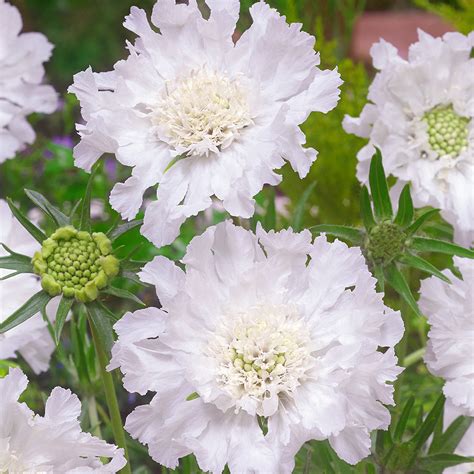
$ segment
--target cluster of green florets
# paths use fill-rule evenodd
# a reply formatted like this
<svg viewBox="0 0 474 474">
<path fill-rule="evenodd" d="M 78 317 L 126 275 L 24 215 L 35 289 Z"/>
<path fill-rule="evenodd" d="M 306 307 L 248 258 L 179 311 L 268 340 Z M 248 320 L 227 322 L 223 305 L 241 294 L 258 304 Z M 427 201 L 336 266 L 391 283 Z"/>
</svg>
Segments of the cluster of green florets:
<svg viewBox="0 0 474 474">
<path fill-rule="evenodd" d="M 378 263 L 387 264 L 403 252 L 407 236 L 399 226 L 391 222 L 383 222 L 375 226 L 369 231 L 366 242 L 366 247 L 369 257 L 374 261 Z"/>
<path fill-rule="evenodd" d="M 43 242 L 41 250 L 35 254 L 32 261 L 35 272 L 41 276 L 41 283 L 44 290 L 53 297 L 62 294 L 67 297 L 73 297 L 82 302 L 89 302 L 96 299 L 100 290 L 107 286 L 111 278 L 117 275 L 119 270 L 119 261 L 111 254 L 112 246 L 110 241 L 104 233 L 91 233 L 77 230 L 71 226 L 67 226 L 58 229 L 47 239 Z"/>
<path fill-rule="evenodd" d="M 447 106 L 439 106 L 434 108 L 428 112 L 423 117 L 428 126 L 428 138 L 431 148 L 441 156 L 448 155 L 455 157 L 459 155 L 468 145 L 468 129 L 469 119 L 459 115 L 454 111 L 452 105 Z"/>
<path fill-rule="evenodd" d="M 255 371 L 258 375 L 262 375 L 262 367 L 259 362 L 251 359 L 244 355 L 239 353 L 234 349 L 232 347 L 232 354 L 231 358 L 233 362 L 234 367 L 242 369 L 246 372 Z M 271 373 L 278 365 L 284 366 L 286 361 L 285 354 L 280 352 L 279 354 L 269 354 L 265 361 L 265 365 L 264 369 L 267 373 Z"/>
</svg>

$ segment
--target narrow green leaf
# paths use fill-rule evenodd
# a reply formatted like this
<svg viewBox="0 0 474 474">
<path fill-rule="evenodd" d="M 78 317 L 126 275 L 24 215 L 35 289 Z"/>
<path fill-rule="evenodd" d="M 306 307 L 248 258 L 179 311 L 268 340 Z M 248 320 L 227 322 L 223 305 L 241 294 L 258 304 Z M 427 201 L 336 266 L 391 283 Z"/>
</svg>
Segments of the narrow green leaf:
<svg viewBox="0 0 474 474">
<path fill-rule="evenodd" d="M 394 438 L 395 442 L 399 442 L 401 441 L 407 425 L 411 412 L 415 402 L 415 397 L 410 397 L 405 404 L 399 419 L 396 426 L 393 438 Z"/>
<path fill-rule="evenodd" d="M 137 219 L 126 223 L 114 228 L 111 228 L 107 233 L 108 236 L 112 241 L 116 239 L 127 232 L 133 229 L 142 225 L 143 223 L 143 219 Z"/>
<path fill-rule="evenodd" d="M 10 254 L 10 255 L 0 257 L 0 268 L 10 270 L 14 270 L 18 273 L 33 273 L 33 268 L 31 262 L 31 258 L 27 256 L 10 251 L 5 245 L 1 244 Z"/>
<path fill-rule="evenodd" d="M 358 229 L 352 227 L 336 225 L 325 224 L 321 224 L 308 228 L 311 232 L 320 234 L 321 233 L 326 233 L 342 239 L 347 240 L 353 243 L 358 244 L 362 243 L 362 231 Z"/>
<path fill-rule="evenodd" d="M 114 342 L 113 330 L 109 315 L 104 311 L 104 307 L 95 301 L 86 306 L 90 317 L 97 331 L 98 335 L 101 339 L 108 355 L 110 355 L 111 348 Z"/>
<path fill-rule="evenodd" d="M 437 214 L 439 213 L 439 209 L 431 209 L 423 214 L 414 221 L 405 231 L 408 236 L 412 235 L 420 229 L 422 225 Z"/>
<path fill-rule="evenodd" d="M 318 466 L 319 466 L 325 470 L 324 472 L 330 474 L 337 474 L 332 465 L 330 452 L 326 442 L 322 441 L 316 441 L 318 442 L 313 442 L 310 448 L 313 450 L 313 456 Z"/>
<path fill-rule="evenodd" d="M 398 211 L 393 223 L 397 224 L 403 228 L 407 227 L 413 220 L 414 212 L 413 204 L 411 196 L 409 184 L 406 184 L 403 189 L 401 193 L 399 198 Z"/>
<path fill-rule="evenodd" d="M 474 251 L 449 242 L 433 239 L 421 237 L 413 237 L 412 240 L 411 248 L 417 251 L 422 252 L 430 252 L 441 253 L 451 255 L 455 255 L 461 257 L 470 258 L 474 258 Z"/>
<path fill-rule="evenodd" d="M 374 265 L 373 272 L 374 275 L 377 280 L 377 285 L 378 289 L 381 293 L 385 291 L 385 278 L 383 268 L 381 265 Z"/>
<path fill-rule="evenodd" d="M 410 307 L 418 316 L 422 315 L 420 311 L 417 303 L 405 278 L 401 272 L 397 267 L 395 263 L 393 263 L 386 267 L 384 272 L 386 280 L 393 288 L 406 302 Z"/>
<path fill-rule="evenodd" d="M 444 395 L 441 395 L 438 399 L 433 407 L 426 417 L 422 424 L 417 431 L 411 440 L 412 443 L 414 443 L 416 451 L 418 451 L 422 448 L 433 432 L 439 419 L 443 414 L 445 399 Z"/>
<path fill-rule="evenodd" d="M 54 331 L 54 336 L 56 345 L 59 345 L 60 338 L 67 316 L 71 309 L 74 302 L 74 298 L 69 298 L 62 295 L 57 311 L 55 320 Z"/>
<path fill-rule="evenodd" d="M 447 468 L 466 463 L 474 462 L 474 457 L 466 457 L 454 454 L 439 453 L 422 458 L 419 460 L 418 465 L 419 469 L 423 470 L 430 473 L 438 472 Z"/>
<path fill-rule="evenodd" d="M 41 244 L 47 237 L 39 228 L 29 221 L 29 220 L 17 206 L 13 202 L 10 198 L 7 198 L 7 202 L 9 206 L 12 213 L 15 217 L 26 230 Z"/>
<path fill-rule="evenodd" d="M 370 187 L 372 198 L 374 205 L 375 216 L 380 220 L 391 219 L 393 212 L 388 187 L 382 161 L 381 151 L 377 149 L 375 154 L 370 163 L 369 180 Z"/>
<path fill-rule="evenodd" d="M 95 176 L 97 170 L 99 165 L 97 163 L 93 168 L 89 177 L 83 199 L 82 201 L 79 226 L 80 230 L 84 230 L 90 232 L 91 230 L 90 214 L 91 198 L 93 183 Z"/>
<path fill-rule="evenodd" d="M 377 430 L 376 435 L 375 449 L 377 454 L 380 458 L 384 458 L 389 451 L 393 445 L 393 442 L 390 431 L 381 430 Z"/>
<path fill-rule="evenodd" d="M 265 216 L 264 215 L 263 225 L 264 229 L 268 231 L 272 229 L 275 229 L 276 225 L 276 218 L 275 195 L 275 188 L 271 186 L 269 193 Z"/>
<path fill-rule="evenodd" d="M 43 195 L 33 190 L 25 189 L 25 192 L 29 199 L 41 209 L 56 223 L 58 227 L 66 226 L 70 224 L 70 218 L 63 213 L 49 202 Z"/>
<path fill-rule="evenodd" d="M 37 314 L 41 312 L 46 305 L 51 300 L 51 296 L 42 290 L 35 294 L 9 317 L 0 324 L 0 334 L 5 332 L 17 326 Z"/>
<path fill-rule="evenodd" d="M 361 190 L 360 199 L 360 204 L 361 214 L 365 228 L 368 230 L 375 226 L 376 223 L 373 214 L 371 202 L 369 192 L 366 186 L 363 186 Z"/>
<path fill-rule="evenodd" d="M 292 221 L 292 227 L 295 232 L 301 231 L 303 221 L 304 211 L 307 203 L 316 185 L 316 182 L 312 182 L 305 190 L 298 201 L 295 208 Z"/>
<path fill-rule="evenodd" d="M 80 206 L 82 202 L 82 199 L 79 199 L 74 205 L 71 210 L 69 217 L 71 223 L 72 223 L 75 216 L 78 211 Z"/>
<path fill-rule="evenodd" d="M 438 453 L 453 453 L 460 442 L 470 427 L 473 420 L 469 417 L 464 416 L 460 416 L 452 422 L 444 433 L 440 436 L 433 440 L 429 450 L 429 454 Z"/>
<path fill-rule="evenodd" d="M 429 262 L 418 256 L 409 254 L 401 255 L 398 260 L 402 263 L 411 267 L 418 269 L 431 275 L 435 276 L 448 283 L 452 283 L 446 275 L 445 275 Z"/>
<path fill-rule="evenodd" d="M 129 291 L 127 290 L 111 286 L 102 291 L 102 293 L 104 293 L 123 299 L 127 299 L 133 301 L 138 304 L 142 306 L 146 305 L 135 295 Z"/>
</svg>

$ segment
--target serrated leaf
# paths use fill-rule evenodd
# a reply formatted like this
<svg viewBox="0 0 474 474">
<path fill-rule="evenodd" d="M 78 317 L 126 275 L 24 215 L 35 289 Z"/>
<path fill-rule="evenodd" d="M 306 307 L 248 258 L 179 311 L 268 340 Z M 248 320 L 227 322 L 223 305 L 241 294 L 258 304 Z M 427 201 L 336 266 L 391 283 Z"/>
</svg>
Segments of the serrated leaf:
<svg viewBox="0 0 474 474">
<path fill-rule="evenodd" d="M 375 217 L 381 220 L 391 219 L 393 212 L 386 178 L 382 162 L 382 158 L 380 150 L 377 149 L 375 154 L 370 163 L 369 179 L 370 189 L 374 205 Z"/>
<path fill-rule="evenodd" d="M 414 214 L 413 202 L 412 201 L 409 184 L 406 184 L 403 189 L 401 193 L 399 198 L 398 211 L 396 216 L 393 222 L 403 228 L 407 227 L 412 221 Z"/>
<path fill-rule="evenodd" d="M 111 286 L 102 291 L 102 293 L 104 293 L 123 299 L 127 299 L 133 301 L 138 304 L 142 306 L 146 306 L 145 305 L 136 295 L 127 290 Z"/>
<path fill-rule="evenodd" d="M 401 255 L 398 260 L 402 263 L 406 265 L 420 270 L 436 277 L 448 283 L 452 283 L 446 275 L 445 275 L 429 262 L 418 256 L 409 254 Z"/>
<path fill-rule="evenodd" d="M 113 330 L 111 322 L 108 314 L 104 310 L 103 306 L 99 305 L 97 301 L 92 302 L 87 305 L 87 310 L 97 332 L 98 337 L 100 338 L 108 356 L 110 356 L 110 352 L 114 341 Z"/>
<path fill-rule="evenodd" d="M 355 244 L 360 244 L 362 241 L 362 231 L 358 229 L 352 227 L 336 225 L 326 224 L 321 224 L 308 228 L 313 233 L 326 233 L 342 239 L 347 240 Z"/>
<path fill-rule="evenodd" d="M 466 457 L 454 454 L 440 453 L 421 458 L 418 463 L 419 469 L 424 470 L 431 473 L 440 471 L 450 467 L 466 463 L 474 462 L 474 457 Z"/>
<path fill-rule="evenodd" d="M 131 230 L 142 225 L 143 223 L 143 219 L 136 219 L 111 229 L 107 232 L 108 237 L 113 241 L 122 235 Z"/>
<path fill-rule="evenodd" d="M 96 173 L 99 165 L 97 163 L 93 168 L 89 177 L 84 195 L 82 201 L 79 226 L 80 230 L 82 230 L 90 232 L 91 230 L 90 214 L 91 198 L 93 182 Z"/>
<path fill-rule="evenodd" d="M 418 316 L 422 315 L 420 310 L 416 301 L 404 276 L 398 268 L 394 262 L 385 268 L 384 273 L 386 281 L 390 284 L 395 291 L 403 298 L 410 307 Z"/>
<path fill-rule="evenodd" d="M 312 182 L 305 190 L 298 201 L 295 208 L 293 215 L 292 224 L 291 226 L 296 233 L 301 230 L 302 226 L 305 207 L 316 185 L 316 182 Z"/>
<path fill-rule="evenodd" d="M 431 209 L 423 214 L 414 221 L 405 231 L 405 232 L 408 236 L 413 235 L 416 231 L 420 229 L 422 225 L 435 215 L 439 213 L 439 209 Z"/>
<path fill-rule="evenodd" d="M 17 326 L 42 311 L 51 299 L 51 296 L 42 290 L 34 295 L 19 308 L 9 317 L 0 324 L 0 333 L 3 333 Z"/>
<path fill-rule="evenodd" d="M 415 397 L 410 397 L 405 404 L 399 419 L 398 420 L 393 437 L 396 443 L 401 441 L 407 425 L 411 412 L 415 402 Z"/>
<path fill-rule="evenodd" d="M 444 241 L 440 240 L 421 237 L 413 237 L 412 239 L 411 248 L 419 252 L 431 252 L 440 253 L 467 258 L 474 258 L 474 251 L 449 242 Z"/>
<path fill-rule="evenodd" d="M 369 192 L 366 186 L 363 186 L 361 190 L 360 199 L 360 206 L 362 219 L 365 227 L 368 230 L 375 226 L 376 223 L 373 214 L 371 202 Z"/>
<path fill-rule="evenodd" d="M 33 190 L 25 189 L 25 192 L 29 199 L 41 209 L 55 222 L 58 227 L 66 226 L 70 224 L 70 218 L 63 213 L 49 202 L 43 195 Z"/>
<path fill-rule="evenodd" d="M 429 452 L 430 454 L 437 453 L 445 453 L 449 454 L 454 452 L 456 448 L 470 427 L 473 419 L 465 416 L 458 416 L 449 426 L 445 432 L 438 437 L 434 439 L 430 447 Z"/>
<path fill-rule="evenodd" d="M 12 213 L 19 222 L 29 233 L 33 237 L 41 244 L 47 237 L 39 228 L 29 221 L 29 220 L 22 212 L 13 202 L 10 198 L 7 198 L 7 202 Z"/>
<path fill-rule="evenodd" d="M 74 302 L 74 298 L 70 298 L 68 297 L 62 296 L 57 310 L 54 327 L 54 336 L 56 345 L 59 345 L 60 338 L 67 316 L 71 309 Z"/>
</svg>

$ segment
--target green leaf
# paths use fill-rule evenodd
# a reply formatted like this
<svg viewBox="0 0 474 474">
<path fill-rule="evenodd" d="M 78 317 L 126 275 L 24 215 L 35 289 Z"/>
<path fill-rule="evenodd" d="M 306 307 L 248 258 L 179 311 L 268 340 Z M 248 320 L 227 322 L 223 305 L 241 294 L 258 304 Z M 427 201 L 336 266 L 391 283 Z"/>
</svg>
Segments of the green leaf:
<svg viewBox="0 0 474 474">
<path fill-rule="evenodd" d="M 41 209 L 55 222 L 58 227 L 66 226 L 70 224 L 70 218 L 63 213 L 49 202 L 43 195 L 33 190 L 25 189 L 25 192 L 29 199 Z"/>
<path fill-rule="evenodd" d="M 377 149 L 375 154 L 370 163 L 369 179 L 371 194 L 374 205 L 375 217 L 381 220 L 391 219 L 393 212 L 387 183 L 382 161 L 381 151 Z"/>
<path fill-rule="evenodd" d="M 291 226 L 295 232 L 301 231 L 303 221 L 304 211 L 307 203 L 316 185 L 316 182 L 312 182 L 305 190 L 298 201 L 295 208 L 294 212 Z"/>
<path fill-rule="evenodd" d="M 264 229 L 268 231 L 272 229 L 275 229 L 276 225 L 276 218 L 275 195 L 275 188 L 271 187 L 269 192 L 268 201 L 266 212 L 264 217 L 263 224 Z"/>
<path fill-rule="evenodd" d="M 396 216 L 393 222 L 403 228 L 407 227 L 412 221 L 414 214 L 413 202 L 412 201 L 409 184 L 406 184 L 403 189 L 401 193 L 399 198 L 398 211 Z"/>
<path fill-rule="evenodd" d="M 399 442 L 401 441 L 407 425 L 411 412 L 415 402 L 415 397 L 410 397 L 405 404 L 399 419 L 396 426 L 393 438 L 394 438 L 395 442 Z"/>
<path fill-rule="evenodd" d="M 373 272 L 373 274 L 377 280 L 377 285 L 378 289 L 381 293 L 385 291 L 385 277 L 383 269 L 384 268 L 380 265 L 374 265 Z"/>
<path fill-rule="evenodd" d="M 74 205 L 71 210 L 69 217 L 71 223 L 72 223 L 75 216 L 78 211 L 80 206 L 82 202 L 82 199 L 79 199 Z"/>
<path fill-rule="evenodd" d="M 142 225 L 143 223 L 143 219 L 137 219 L 126 223 L 114 228 L 111 228 L 107 233 L 107 235 L 112 241 L 116 239 L 127 232 L 133 229 Z"/>
<path fill-rule="evenodd" d="M 439 419 L 443 414 L 445 399 L 444 395 L 440 395 L 440 396 L 431 410 L 428 414 L 423 422 L 411 440 L 411 441 L 415 446 L 415 450 L 418 451 L 422 448 L 434 431 Z"/>
<path fill-rule="evenodd" d="M 146 306 L 145 305 L 136 295 L 127 290 L 111 286 L 102 291 L 102 293 L 104 293 L 123 299 L 127 299 L 133 301 L 138 304 L 142 306 Z"/>
<path fill-rule="evenodd" d="M 437 453 L 453 453 L 456 448 L 470 427 L 473 420 L 469 417 L 464 416 L 460 416 L 454 420 L 443 434 L 436 439 L 434 439 L 430 447 L 429 452 L 430 454 Z"/>
<path fill-rule="evenodd" d="M 456 256 L 468 258 L 474 258 L 474 251 L 449 242 L 444 241 L 440 240 L 421 237 L 413 237 L 412 239 L 411 248 L 417 251 L 422 252 L 430 252 L 441 253 Z"/>
<path fill-rule="evenodd" d="M 80 230 L 84 230 L 90 232 L 91 230 L 90 214 L 91 198 L 93 182 L 95 177 L 96 172 L 98 168 L 99 164 L 96 164 L 93 168 L 89 177 L 83 199 L 82 201 L 79 226 Z"/>
<path fill-rule="evenodd" d="M 443 453 L 439 453 L 425 457 L 420 459 L 418 463 L 418 467 L 419 469 L 430 473 L 439 472 L 449 467 L 450 467 L 466 463 L 474 462 L 474 457 L 466 457 L 454 454 Z"/>
<path fill-rule="evenodd" d="M 409 236 L 413 235 L 416 231 L 420 229 L 422 225 L 435 215 L 439 213 L 439 209 L 431 209 L 423 214 L 414 221 L 405 231 L 408 237 Z"/>
<path fill-rule="evenodd" d="M 452 283 L 446 275 L 445 275 L 429 262 L 418 256 L 409 254 L 400 256 L 398 260 L 399 261 L 404 264 L 414 268 L 418 269 L 431 275 L 435 276 L 448 283 Z"/>
<path fill-rule="evenodd" d="M 13 252 L 4 244 L 0 244 L 4 247 L 6 251 L 10 253 L 10 255 L 0 257 L 0 268 L 10 270 L 14 270 L 18 273 L 34 273 L 32 264 L 31 263 L 31 258 L 27 256 Z"/>
<path fill-rule="evenodd" d="M 395 263 L 393 263 L 386 267 L 384 272 L 386 280 L 393 288 L 406 302 L 410 307 L 418 316 L 422 316 L 415 299 L 404 276 L 398 268 Z"/>
<path fill-rule="evenodd" d="M 62 295 L 57 311 L 55 320 L 54 331 L 54 336 L 56 345 L 59 345 L 60 338 L 67 316 L 71 309 L 74 302 L 74 298 L 69 298 Z"/>
<path fill-rule="evenodd" d="M 9 317 L 0 324 L 0 334 L 5 332 L 19 325 L 43 310 L 47 304 L 51 300 L 51 296 L 42 290 L 35 294 Z"/>
<path fill-rule="evenodd" d="M 39 228 L 29 221 L 29 220 L 22 212 L 13 202 L 10 198 L 7 198 L 7 202 L 9 206 L 12 213 L 15 217 L 26 230 L 41 244 L 47 237 Z"/>
<path fill-rule="evenodd" d="M 109 315 L 107 313 L 104 307 L 95 301 L 86 306 L 90 317 L 99 336 L 104 346 L 108 356 L 110 356 L 110 352 L 114 341 L 113 330 Z"/>
<path fill-rule="evenodd" d="M 351 242 L 359 245 L 362 241 L 362 231 L 358 229 L 352 227 L 337 225 L 323 224 L 310 227 L 309 230 L 314 233 L 326 233 L 334 236 Z"/>
<path fill-rule="evenodd" d="M 376 225 L 376 223 L 373 214 L 371 202 L 369 192 L 366 186 L 363 186 L 361 190 L 360 199 L 360 204 L 361 214 L 365 228 L 369 230 Z"/>
</svg>

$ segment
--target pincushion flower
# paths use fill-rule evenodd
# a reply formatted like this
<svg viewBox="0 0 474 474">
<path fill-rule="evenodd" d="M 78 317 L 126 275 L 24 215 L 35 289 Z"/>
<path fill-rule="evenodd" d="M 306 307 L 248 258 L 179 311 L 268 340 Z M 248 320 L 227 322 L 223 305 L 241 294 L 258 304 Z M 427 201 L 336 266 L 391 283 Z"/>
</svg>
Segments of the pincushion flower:
<svg viewBox="0 0 474 474">
<path fill-rule="evenodd" d="M 0 334 L 0 359 L 15 358 L 18 353 L 22 356 L 36 373 L 48 370 L 51 355 L 54 349 L 54 344 L 42 315 L 38 313 L 22 324 L 5 333 Z M 20 274 L 0 281 L 0 322 L 4 321 L 16 310 L 24 304 L 27 300 L 41 289 L 40 283 L 34 275 Z M 6 202 L 0 199 L 0 242 L 12 250 L 31 256 L 40 248 L 39 243 L 34 240 L 13 216 Z M 53 299 L 47 306 L 46 311 L 49 317 L 53 320 L 57 309 L 58 299 Z M 0 269 L 0 278 L 9 275 L 12 271 Z M 6 256 L 7 252 L 0 245 L 0 256 Z"/>
<path fill-rule="evenodd" d="M 284 18 L 262 1 L 251 6 L 252 25 L 235 44 L 232 39 L 241 3 L 237 0 L 207 0 L 211 17 L 204 19 L 194 0 L 184 4 L 175 4 L 175 0 L 157 0 L 149 25 L 145 11 L 133 6 L 123 25 L 139 36 L 134 44 L 127 44 L 130 54 L 127 59 L 117 62 L 112 72 L 94 74 L 90 68 L 76 75 L 69 90 L 80 99 L 84 123 L 77 126 L 81 139 L 74 151 L 76 165 L 88 171 L 103 153 L 113 153 L 121 164 L 133 167 L 131 178 L 113 188 L 110 198 L 112 206 L 126 219 L 131 220 L 138 212 L 146 189 L 159 183 L 157 201 L 147 206 L 142 233 L 158 247 L 170 243 L 178 236 L 180 227 L 186 218 L 210 207 L 213 195 L 222 200 L 225 208 L 231 215 L 249 218 L 254 212 L 254 196 L 267 184 L 277 185 L 282 178 L 274 172 L 287 160 L 303 178 L 318 154 L 314 149 L 304 148 L 305 138 L 299 127 L 312 111 L 327 112 L 334 108 L 339 98 L 341 80 L 337 70 L 319 70 L 319 55 L 313 50 L 314 38 L 300 30 L 301 24 L 287 24 Z"/>
<path fill-rule="evenodd" d="M 343 124 L 346 131 L 369 139 L 369 143 L 359 151 L 358 179 L 366 184 L 368 178 L 369 164 L 375 146 L 381 149 L 384 159 L 385 171 L 399 179 L 400 184 L 411 182 L 415 206 L 420 207 L 429 205 L 441 209 L 443 217 L 454 226 L 456 239 L 461 244 L 470 245 L 474 236 L 474 125 L 474 60 L 470 57 L 474 42 L 474 32 L 465 37 L 459 33 L 447 33 L 441 38 L 434 38 L 419 30 L 419 41 L 410 47 L 408 60 L 401 59 L 394 46 L 382 40 L 372 46 L 371 52 L 374 67 L 379 71 L 370 87 L 368 97 L 369 101 L 358 118 L 346 117 Z"/>
<path fill-rule="evenodd" d="M 19 369 L 10 369 L 9 375 L 0 380 L 0 472 L 20 473 L 35 472 L 70 474 L 97 473 L 115 473 L 125 465 L 123 450 L 82 431 L 78 419 L 81 412 L 80 400 L 69 390 L 58 387 L 54 388 L 46 402 L 44 416 L 35 415 L 25 403 L 18 402 L 18 398 L 27 387 L 28 379 Z M 105 465 L 100 461 L 100 457 L 112 458 L 111 462 Z"/>
<path fill-rule="evenodd" d="M 140 276 L 142 280 L 155 285 L 163 309 L 149 308 L 127 314 L 114 326 L 119 338 L 113 348 L 110 369 L 119 367 L 124 374 L 124 387 L 131 392 L 157 392 L 150 404 L 138 407 L 127 419 L 125 427 L 133 437 L 148 445 L 150 455 L 158 462 L 173 469 L 181 457 L 194 452 L 201 470 L 221 473 L 227 463 L 232 472 L 292 472 L 294 456 L 306 440 L 327 438 L 340 457 L 354 464 L 370 453 L 370 431 L 389 427 L 390 415 L 384 404 L 393 404 L 391 383 L 402 370 L 397 367 L 393 347 L 402 336 L 403 326 L 400 315 L 385 306 L 358 248 L 349 248 L 338 240 L 330 244 L 323 235 L 312 243 L 309 231 L 294 234 L 291 230 L 267 233 L 258 227 L 256 234 L 225 222 L 207 230 L 191 242 L 183 260 L 185 271 L 161 255 L 145 266 Z"/>
<path fill-rule="evenodd" d="M 53 47 L 42 33 L 20 33 L 22 28 L 22 18 L 17 8 L 4 1 L 0 0 L 0 163 L 12 158 L 28 144 L 34 143 L 35 135 L 34 131 L 26 119 L 28 115 L 34 112 L 51 113 L 57 109 L 57 95 L 52 86 L 42 84 L 44 73 L 43 63 L 50 58 Z"/>
<path fill-rule="evenodd" d="M 429 336 L 425 361 L 430 371 L 435 375 L 444 378 L 446 382 L 443 390 L 446 397 L 454 406 L 463 411 L 465 416 L 474 416 L 474 367 L 472 359 L 472 354 L 474 343 L 474 302 L 472 291 L 474 284 L 474 262 L 470 259 L 454 257 L 454 263 L 462 275 L 462 280 L 446 269 L 445 273 L 451 281 L 452 285 L 432 277 L 421 282 L 419 305 L 431 326 Z"/>
</svg>

